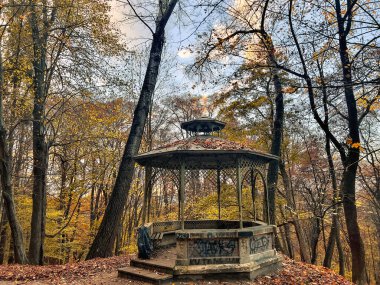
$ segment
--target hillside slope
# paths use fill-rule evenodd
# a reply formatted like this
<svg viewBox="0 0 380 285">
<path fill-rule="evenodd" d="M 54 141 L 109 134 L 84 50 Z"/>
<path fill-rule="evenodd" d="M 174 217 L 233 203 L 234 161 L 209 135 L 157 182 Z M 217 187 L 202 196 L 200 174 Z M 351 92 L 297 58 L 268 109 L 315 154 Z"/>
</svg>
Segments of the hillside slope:
<svg viewBox="0 0 380 285">
<path fill-rule="evenodd" d="M 97 259 L 64 265 L 35 266 L 23 265 L 18 265 L 0 266 L 0 285 L 11 284 L 31 284 L 35 285 L 50 284 L 93 284 L 97 285 L 104 284 L 143 284 L 142 282 L 132 281 L 125 279 L 118 278 L 116 269 L 128 265 L 131 256 L 121 256 L 102 259 Z M 197 284 L 282 284 L 288 285 L 299 284 L 342 284 L 347 285 L 352 284 L 351 282 L 338 275 L 331 270 L 320 266 L 316 266 L 295 261 L 284 256 L 283 266 L 282 270 L 270 276 L 264 276 L 252 281 L 244 281 L 240 282 L 232 281 L 209 281 L 197 282 Z"/>
</svg>

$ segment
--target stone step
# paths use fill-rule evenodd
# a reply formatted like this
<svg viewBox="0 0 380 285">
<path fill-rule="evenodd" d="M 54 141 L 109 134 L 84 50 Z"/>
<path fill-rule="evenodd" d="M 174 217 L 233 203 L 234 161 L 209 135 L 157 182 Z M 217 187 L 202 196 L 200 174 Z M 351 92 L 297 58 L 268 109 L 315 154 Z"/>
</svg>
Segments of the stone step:
<svg viewBox="0 0 380 285">
<path fill-rule="evenodd" d="M 152 260 L 146 259 L 133 259 L 130 261 L 130 265 L 136 267 L 144 269 L 146 269 L 168 274 L 173 274 L 174 264 L 173 260 L 161 259 L 157 258 Z"/>
<path fill-rule="evenodd" d="M 159 272 L 156 272 L 145 269 L 132 266 L 122 268 L 118 269 L 118 276 L 120 277 L 124 277 L 135 280 L 142 281 L 154 284 L 169 284 L 171 283 L 173 279 L 173 275 Z"/>
</svg>

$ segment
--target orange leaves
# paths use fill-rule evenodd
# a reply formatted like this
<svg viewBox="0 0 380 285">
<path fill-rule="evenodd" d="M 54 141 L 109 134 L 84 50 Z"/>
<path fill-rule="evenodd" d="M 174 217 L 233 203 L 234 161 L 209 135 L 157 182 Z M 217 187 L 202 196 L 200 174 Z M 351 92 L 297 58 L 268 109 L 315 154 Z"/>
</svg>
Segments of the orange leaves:
<svg viewBox="0 0 380 285">
<path fill-rule="evenodd" d="M 322 267 L 300 262 L 296 262 L 290 258 L 284 257 L 283 266 L 281 270 L 277 273 L 271 276 L 265 276 L 257 278 L 252 284 L 259 284 L 263 285 L 276 284 L 282 284 L 286 285 L 295 284 L 338 284 L 348 285 L 352 283 L 341 276 L 335 274 L 332 270 Z"/>
<path fill-rule="evenodd" d="M 118 268 L 128 265 L 130 257 L 128 256 L 121 256 L 104 259 L 95 259 L 88 261 L 70 264 L 62 265 L 35 266 L 27 265 L 13 265 L 9 266 L 3 265 L 0 266 L 0 280 L 15 281 L 18 285 L 18 281 L 30 281 L 34 280 L 45 281 L 44 284 L 76 284 L 76 281 L 83 281 L 83 278 L 88 278 L 97 274 L 101 274 L 107 272 L 114 272 Z M 84 282 L 84 284 L 90 284 L 90 282 Z"/>
<path fill-rule="evenodd" d="M 287 86 L 289 87 L 285 87 L 282 89 L 283 93 L 293 94 L 294 93 L 298 90 L 298 88 L 291 86 Z"/>
<path fill-rule="evenodd" d="M 362 149 L 360 144 L 358 141 L 357 143 L 353 143 L 351 146 L 352 148 L 361 149 Z"/>
<path fill-rule="evenodd" d="M 104 284 L 108 284 L 110 276 L 108 272 L 116 273 L 117 268 L 128 265 L 130 256 L 120 256 L 103 259 L 96 259 L 72 264 L 48 266 L 22 266 L 18 265 L 6 266 L 0 266 L 0 279 L 10 281 L 29 281 L 33 280 L 44 281 L 48 284 L 78 284 Z M 262 276 L 252 281 L 245 281 L 244 284 L 277 285 L 309 284 L 320 285 L 324 284 L 339 285 L 351 285 L 352 283 L 343 277 L 324 267 L 298 262 L 284 256 L 281 269 L 271 275 Z M 212 285 L 222 284 L 217 280 L 198 280 L 197 284 L 203 285 L 207 284 Z M 121 279 L 119 284 L 134 284 L 136 283 L 125 279 Z M 239 284 L 236 282 L 228 282 L 228 284 Z"/>
<path fill-rule="evenodd" d="M 350 147 L 356 149 L 360 149 L 358 150 L 362 151 L 365 149 L 361 146 L 360 142 L 357 142 L 353 143 L 353 141 L 349 136 L 346 140 L 346 144 Z"/>
</svg>

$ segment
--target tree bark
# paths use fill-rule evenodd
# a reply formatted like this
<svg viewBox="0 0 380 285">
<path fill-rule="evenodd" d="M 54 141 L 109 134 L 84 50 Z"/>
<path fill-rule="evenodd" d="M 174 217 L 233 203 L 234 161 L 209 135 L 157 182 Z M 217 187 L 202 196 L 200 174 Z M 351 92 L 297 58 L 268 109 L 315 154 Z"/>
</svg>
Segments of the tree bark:
<svg viewBox="0 0 380 285">
<path fill-rule="evenodd" d="M 281 151 L 284 116 L 284 105 L 282 83 L 279 74 L 279 69 L 277 66 L 275 51 L 271 37 L 265 30 L 265 20 L 267 8 L 270 0 L 266 0 L 265 3 L 262 15 L 260 29 L 260 34 L 262 38 L 262 43 L 266 48 L 268 55 L 268 62 L 271 67 L 271 73 L 276 96 L 275 99 L 275 112 L 272 129 L 272 135 L 271 154 L 281 157 Z M 267 193 L 268 200 L 269 224 L 276 224 L 275 209 L 275 196 L 277 184 L 279 168 L 279 161 L 275 160 L 269 164 L 267 175 Z"/>
<path fill-rule="evenodd" d="M 273 126 L 272 131 L 272 135 L 271 154 L 281 157 L 281 149 L 283 128 L 284 114 L 284 104 L 282 86 L 281 81 L 279 77 L 277 68 L 273 68 L 272 72 L 272 76 L 274 84 L 276 94 L 275 101 L 275 114 Z M 267 179 L 268 202 L 269 212 L 269 219 L 268 223 L 272 224 L 276 224 L 275 209 L 275 196 L 277 184 L 279 167 L 279 161 L 275 160 L 270 163 L 268 168 Z M 275 61 L 274 56 L 274 48 L 270 52 L 271 64 L 274 64 Z"/>
<path fill-rule="evenodd" d="M 305 235 L 299 221 L 297 215 L 295 218 L 292 212 L 291 214 L 292 218 L 292 222 L 294 226 L 295 229 L 298 242 L 300 251 L 300 256 L 302 261 L 310 263 L 311 262 L 311 258 L 308 249 L 306 241 Z M 294 202 L 294 198 L 292 192 L 293 192 L 291 188 L 290 180 L 285 168 L 285 166 L 280 160 L 279 166 L 281 173 L 281 174 L 283 181 L 286 199 L 288 204 L 292 209 L 290 210 L 296 212 L 296 206 Z"/>
<path fill-rule="evenodd" d="M 315 217 L 313 221 L 312 222 L 312 233 L 310 238 L 311 240 L 311 262 L 312 264 L 316 264 L 317 259 L 318 255 L 318 244 L 321 231 L 321 227 L 320 222 L 318 217 Z"/>
<path fill-rule="evenodd" d="M 40 15 L 37 11 L 36 3 L 31 3 L 30 8 L 29 22 L 31 27 L 33 44 L 33 71 L 34 69 L 33 80 L 34 97 L 33 108 L 33 172 L 33 193 L 32 198 L 33 202 L 29 251 L 29 260 L 31 264 L 43 264 L 46 212 L 46 182 L 48 163 L 48 145 L 46 138 L 44 122 L 45 104 L 47 94 L 46 69 L 46 64 L 48 36 L 50 26 L 54 22 L 57 8 L 53 7 L 49 20 L 48 15 L 48 5 L 46 0 L 42 2 L 42 14 Z M 39 18 L 42 18 L 42 27 L 39 26 Z M 50 68 L 52 73 L 53 67 Z"/>
<path fill-rule="evenodd" d="M 0 264 L 4 264 L 4 260 L 6 249 L 7 240 L 8 234 L 7 228 L 8 224 L 7 214 L 6 213 L 6 209 L 3 205 L 1 212 L 2 212 L 1 216 L 0 227 Z M 2 205 L 3 204 L 2 202 L 1 200 Z"/>
<path fill-rule="evenodd" d="M 126 144 L 113 190 L 98 232 L 91 246 L 86 259 L 91 259 L 97 257 L 107 257 L 112 255 L 115 240 L 117 231 L 131 184 L 134 172 L 134 157 L 137 153 L 140 146 L 145 124 L 150 107 L 152 96 L 155 88 L 160 65 L 165 36 L 165 27 L 178 0 L 171 0 L 165 5 L 160 1 L 160 11 L 156 21 L 156 29 L 154 33 L 150 53 L 149 60 L 145 76 L 139 99 L 135 109 L 129 136 Z"/>
<path fill-rule="evenodd" d="M 2 59 L 2 53 L 0 49 L 0 177 L 1 181 L 0 181 L 4 205 L 11 230 L 11 233 L 14 245 L 14 254 L 16 263 L 25 264 L 28 262 L 24 246 L 23 236 L 21 227 L 16 214 L 11 178 L 11 158 L 7 141 L 7 133 L 4 124 L 3 102 L 4 98 L 4 83 Z"/>
<path fill-rule="evenodd" d="M 284 225 L 285 237 L 286 239 L 287 249 L 290 258 L 294 259 L 294 252 L 291 238 L 290 231 L 290 227 L 288 223 Z"/>
<path fill-rule="evenodd" d="M 335 204 L 333 208 L 334 212 L 332 216 L 332 224 L 327 247 L 325 254 L 325 257 L 323 262 L 323 266 L 331 268 L 332 257 L 334 251 L 335 243 L 337 244 L 339 263 L 339 274 L 344 276 L 344 255 L 340 239 L 340 228 L 339 221 L 340 211 L 340 207 L 336 204 L 341 197 L 338 189 L 337 184 L 335 169 L 331 152 L 330 141 L 326 135 L 326 142 L 325 149 L 327 154 L 329 167 L 330 176 L 332 181 L 333 191 L 333 196 L 334 198 L 333 203 Z M 325 109 L 327 106 L 325 103 Z"/>
<path fill-rule="evenodd" d="M 340 2 L 339 0 L 335 0 L 339 40 L 339 51 L 342 68 L 342 79 L 344 86 L 345 99 L 347 108 L 349 135 L 352 143 L 348 145 L 347 159 L 343 161 L 344 171 L 341 183 L 341 190 L 343 194 L 343 205 L 346 224 L 351 252 L 352 264 L 352 279 L 354 283 L 361 284 L 367 284 L 366 274 L 365 253 L 364 245 L 360 234 L 360 230 L 357 217 L 356 196 L 355 189 L 357 169 L 360 155 L 359 151 L 359 147 L 355 147 L 355 143 L 360 145 L 359 125 L 358 115 L 356 101 L 353 89 L 352 73 L 351 62 L 349 56 L 347 44 L 347 36 L 350 30 L 354 3 L 347 1 L 348 8 L 346 13 L 347 19 L 346 28 L 345 21 L 342 16 Z"/>
</svg>

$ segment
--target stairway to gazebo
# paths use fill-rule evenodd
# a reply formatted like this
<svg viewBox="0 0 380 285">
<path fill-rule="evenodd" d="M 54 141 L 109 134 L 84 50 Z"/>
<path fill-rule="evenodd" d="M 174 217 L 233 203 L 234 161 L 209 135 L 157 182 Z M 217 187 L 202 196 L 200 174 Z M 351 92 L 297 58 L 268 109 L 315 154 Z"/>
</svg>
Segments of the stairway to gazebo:
<svg viewBox="0 0 380 285">
<path fill-rule="evenodd" d="M 171 284 L 173 281 L 173 277 L 176 255 L 176 251 L 175 246 L 156 252 L 155 251 L 155 256 L 150 259 L 141 259 L 137 258 L 131 260 L 130 266 L 122 268 L 118 270 L 119 277 L 125 277 L 129 279 L 142 281 L 151 283 L 156 284 Z"/>
</svg>

